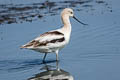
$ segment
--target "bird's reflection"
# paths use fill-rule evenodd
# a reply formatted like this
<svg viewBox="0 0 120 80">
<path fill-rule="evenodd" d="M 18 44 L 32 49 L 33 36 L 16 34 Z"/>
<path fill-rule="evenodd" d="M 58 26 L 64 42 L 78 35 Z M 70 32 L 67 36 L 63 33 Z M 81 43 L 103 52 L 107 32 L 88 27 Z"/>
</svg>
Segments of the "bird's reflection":
<svg viewBox="0 0 120 80">
<path fill-rule="evenodd" d="M 72 75 L 68 72 L 64 70 L 59 68 L 58 64 L 60 63 L 58 62 L 56 62 L 56 66 L 52 66 L 47 64 L 48 63 L 44 63 L 44 65 L 41 69 L 42 71 L 43 69 L 43 71 L 37 74 L 33 77 L 28 79 L 29 80 L 74 80 Z"/>
</svg>

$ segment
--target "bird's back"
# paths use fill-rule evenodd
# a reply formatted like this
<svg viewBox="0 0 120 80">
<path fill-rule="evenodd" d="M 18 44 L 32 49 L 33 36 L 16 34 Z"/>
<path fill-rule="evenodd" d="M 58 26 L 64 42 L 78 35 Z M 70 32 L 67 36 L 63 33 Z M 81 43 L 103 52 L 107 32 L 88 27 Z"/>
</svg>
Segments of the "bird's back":
<svg viewBox="0 0 120 80">
<path fill-rule="evenodd" d="M 51 32 L 47 32 L 43 34 L 42 34 L 38 37 L 31 41 L 21 47 L 22 48 L 32 49 L 33 50 L 45 53 L 45 52 L 49 53 L 47 52 L 53 52 L 58 49 L 60 49 L 64 47 L 66 43 L 65 39 L 64 34 L 58 31 L 49 31 Z"/>
</svg>

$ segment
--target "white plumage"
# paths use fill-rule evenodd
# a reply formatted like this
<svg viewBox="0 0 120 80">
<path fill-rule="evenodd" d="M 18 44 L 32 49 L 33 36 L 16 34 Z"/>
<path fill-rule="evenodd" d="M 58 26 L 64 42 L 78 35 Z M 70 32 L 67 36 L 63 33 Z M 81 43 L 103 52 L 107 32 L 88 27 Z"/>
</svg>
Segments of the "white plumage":
<svg viewBox="0 0 120 80">
<path fill-rule="evenodd" d="M 56 53 L 56 60 L 58 60 L 58 54 L 59 50 L 63 48 L 66 44 L 68 44 L 70 38 L 71 30 L 71 24 L 69 18 L 72 17 L 78 21 L 79 22 L 85 25 L 87 25 L 79 21 L 74 17 L 73 10 L 69 8 L 65 8 L 61 13 L 61 18 L 64 25 L 62 28 L 56 30 L 50 31 L 40 35 L 40 36 L 31 41 L 26 44 L 22 46 L 21 47 L 21 48 L 25 48 L 37 51 L 43 53 L 45 53 L 45 55 L 43 59 L 43 61 L 45 60 L 47 53 Z"/>
</svg>

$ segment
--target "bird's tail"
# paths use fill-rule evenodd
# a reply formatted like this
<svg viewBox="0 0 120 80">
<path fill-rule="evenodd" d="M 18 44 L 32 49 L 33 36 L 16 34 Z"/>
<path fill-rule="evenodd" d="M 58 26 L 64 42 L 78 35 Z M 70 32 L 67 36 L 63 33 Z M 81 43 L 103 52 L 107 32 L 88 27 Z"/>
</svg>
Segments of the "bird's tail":
<svg viewBox="0 0 120 80">
<path fill-rule="evenodd" d="M 34 44 L 36 44 L 36 41 L 34 40 L 27 43 L 28 44 L 23 45 L 20 47 L 21 49 L 24 48 L 28 49 L 28 48 L 31 49 L 29 48 L 33 48 Z"/>
<path fill-rule="evenodd" d="M 25 45 L 20 46 L 20 49 L 29 49 L 33 48 L 33 46 L 29 44 L 25 44 Z"/>
<path fill-rule="evenodd" d="M 24 45 L 20 46 L 20 49 L 27 48 L 25 47 L 27 46 Z"/>
</svg>

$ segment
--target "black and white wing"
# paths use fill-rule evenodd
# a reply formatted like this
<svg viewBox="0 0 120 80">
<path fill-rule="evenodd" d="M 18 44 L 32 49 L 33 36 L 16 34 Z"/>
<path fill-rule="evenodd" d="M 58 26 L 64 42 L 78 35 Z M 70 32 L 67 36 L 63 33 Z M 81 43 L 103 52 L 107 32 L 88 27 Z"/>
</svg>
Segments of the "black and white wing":
<svg viewBox="0 0 120 80">
<path fill-rule="evenodd" d="M 51 47 L 54 46 L 55 47 L 57 43 L 57 46 L 60 46 L 59 42 L 60 43 L 61 43 L 65 41 L 65 39 L 64 34 L 58 31 L 50 31 L 52 32 L 47 32 L 41 35 L 35 39 L 20 47 L 23 48 L 33 48 L 47 46 Z M 53 46 L 50 46 L 51 45 Z"/>
</svg>

